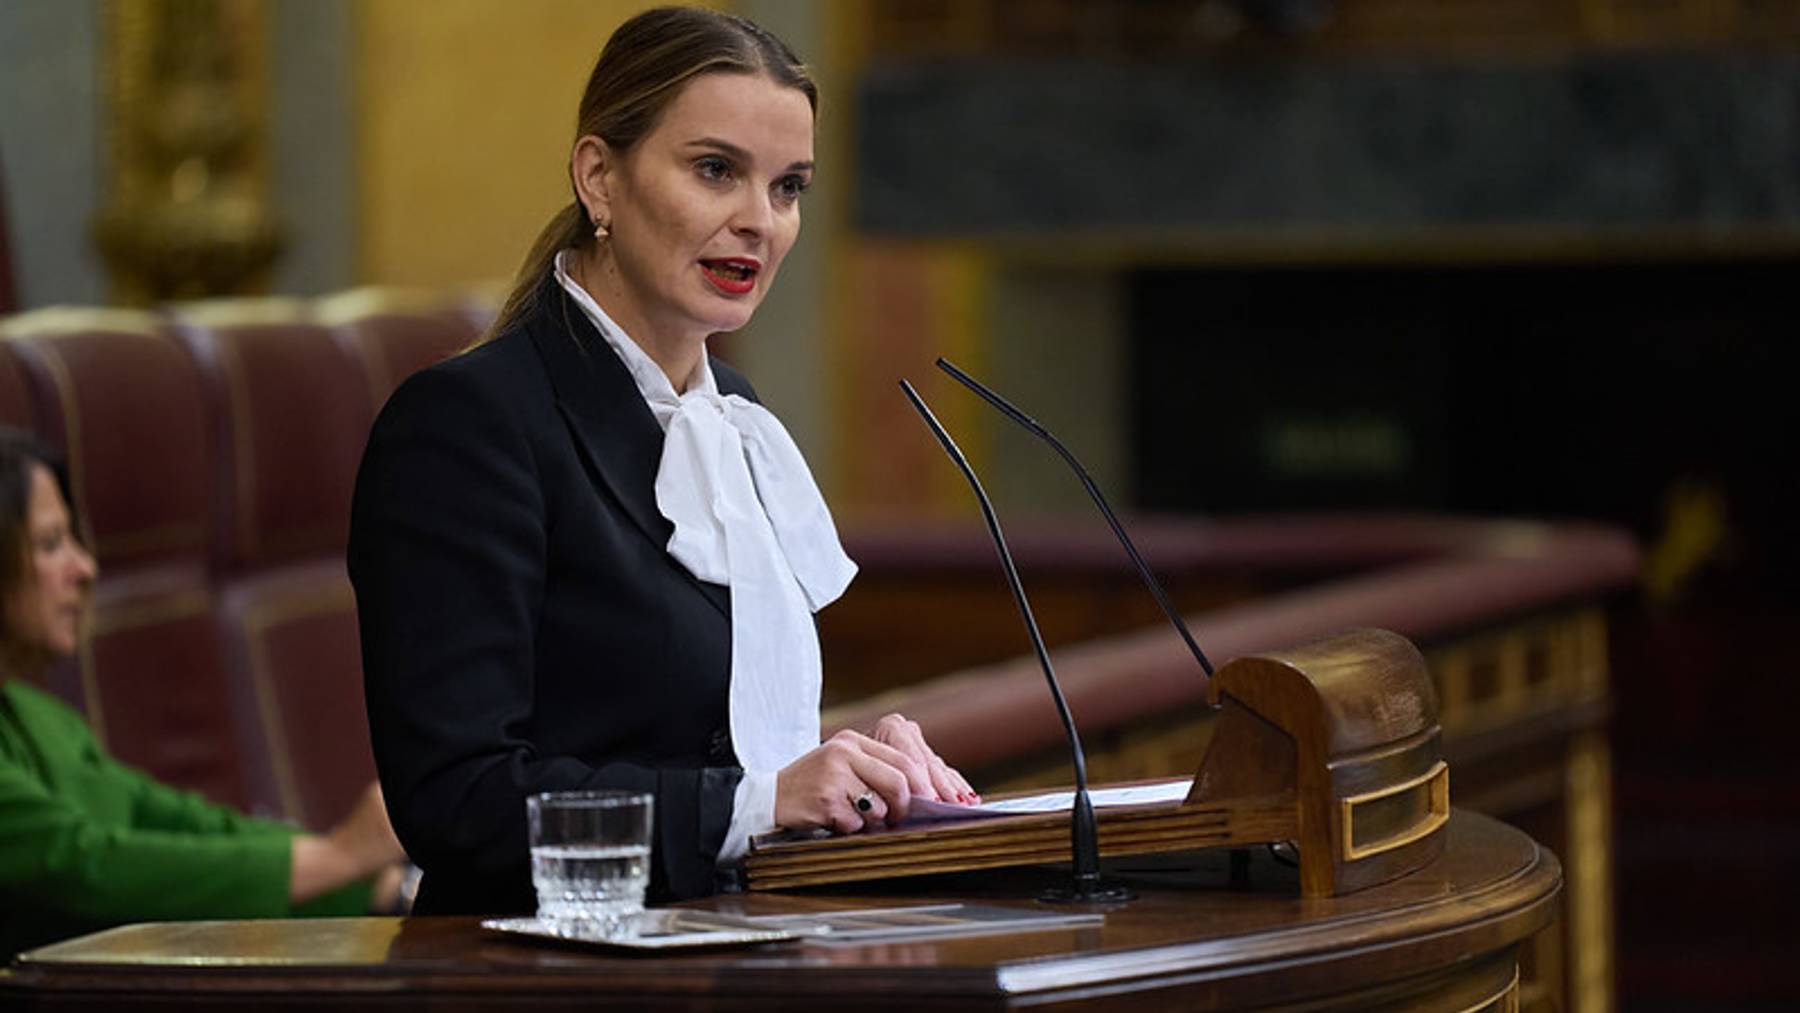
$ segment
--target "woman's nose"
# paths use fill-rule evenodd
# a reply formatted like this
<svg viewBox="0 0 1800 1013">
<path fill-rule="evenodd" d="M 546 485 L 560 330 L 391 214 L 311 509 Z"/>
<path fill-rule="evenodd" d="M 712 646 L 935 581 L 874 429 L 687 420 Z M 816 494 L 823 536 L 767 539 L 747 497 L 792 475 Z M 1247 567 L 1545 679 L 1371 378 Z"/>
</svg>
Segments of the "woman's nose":
<svg viewBox="0 0 1800 1013">
<path fill-rule="evenodd" d="M 74 558 L 72 564 L 77 581 L 84 584 L 92 582 L 97 576 L 98 567 L 94 556 L 81 546 L 77 545 L 72 549 Z"/>
<path fill-rule="evenodd" d="M 773 209 L 767 195 L 757 192 L 752 188 L 746 188 L 747 198 L 740 204 L 732 222 L 732 229 L 740 234 L 759 237 L 768 233 L 773 219 Z"/>
</svg>

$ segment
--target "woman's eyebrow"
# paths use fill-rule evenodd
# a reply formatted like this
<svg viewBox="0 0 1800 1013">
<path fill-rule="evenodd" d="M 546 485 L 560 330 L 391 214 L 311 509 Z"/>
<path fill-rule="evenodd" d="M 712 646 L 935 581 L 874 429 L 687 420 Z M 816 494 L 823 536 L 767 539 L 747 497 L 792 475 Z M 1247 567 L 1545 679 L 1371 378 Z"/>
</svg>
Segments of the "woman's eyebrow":
<svg viewBox="0 0 1800 1013">
<path fill-rule="evenodd" d="M 707 136 L 689 142 L 689 147 L 701 147 L 713 149 L 741 163 L 751 164 L 755 161 L 747 150 L 730 142 L 718 138 Z M 786 171 L 793 172 L 812 171 L 816 164 L 810 160 L 791 162 Z"/>
</svg>

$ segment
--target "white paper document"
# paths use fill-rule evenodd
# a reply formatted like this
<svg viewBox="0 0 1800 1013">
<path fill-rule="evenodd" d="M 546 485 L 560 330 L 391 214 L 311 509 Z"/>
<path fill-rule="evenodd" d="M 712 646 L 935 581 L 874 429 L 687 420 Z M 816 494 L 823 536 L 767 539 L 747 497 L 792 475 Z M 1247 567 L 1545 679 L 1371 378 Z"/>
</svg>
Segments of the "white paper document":
<svg viewBox="0 0 1800 1013">
<path fill-rule="evenodd" d="M 1073 807 L 1073 791 L 1056 791 L 1040 794 L 1021 796 L 973 806 L 925 800 L 913 800 L 907 822 L 971 818 L 987 816 L 1066 811 Z M 1090 800 L 1095 808 L 1175 802 L 1184 800 L 1193 784 L 1190 778 L 1175 781 L 1089 790 Z"/>
</svg>

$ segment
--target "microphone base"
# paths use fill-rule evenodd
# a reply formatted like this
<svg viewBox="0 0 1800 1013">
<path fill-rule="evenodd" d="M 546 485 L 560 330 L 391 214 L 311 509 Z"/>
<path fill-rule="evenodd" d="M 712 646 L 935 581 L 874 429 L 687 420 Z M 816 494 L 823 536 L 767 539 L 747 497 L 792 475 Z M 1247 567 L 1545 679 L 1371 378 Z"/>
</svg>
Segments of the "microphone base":
<svg viewBox="0 0 1800 1013">
<path fill-rule="evenodd" d="M 1136 893 L 1126 886 L 1111 884 L 1084 885 L 1078 884 L 1065 887 L 1051 888 L 1040 894 L 1037 899 L 1041 902 L 1055 904 L 1124 904 L 1136 899 Z"/>
</svg>

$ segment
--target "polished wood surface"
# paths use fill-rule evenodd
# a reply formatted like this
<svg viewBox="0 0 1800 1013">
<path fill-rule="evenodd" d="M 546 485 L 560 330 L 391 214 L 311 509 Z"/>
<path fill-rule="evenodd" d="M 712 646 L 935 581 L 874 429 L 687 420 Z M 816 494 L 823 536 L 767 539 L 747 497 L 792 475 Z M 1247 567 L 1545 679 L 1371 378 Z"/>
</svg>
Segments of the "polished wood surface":
<svg viewBox="0 0 1800 1013">
<path fill-rule="evenodd" d="M 1291 786 L 1297 820 L 1292 836 L 1300 850 L 1302 891 L 1307 897 L 1341 894 L 1396 878 L 1431 862 L 1442 850 L 1441 828 L 1449 813 L 1448 770 L 1442 761 L 1437 702 L 1423 658 L 1408 639 L 1385 630 L 1360 628 L 1281 651 L 1237 658 L 1220 669 L 1208 685 L 1209 700 L 1220 707 L 1219 733 L 1210 745 L 1189 802 L 1260 796 Z M 1286 782 L 1268 772 L 1291 764 L 1294 781 Z"/>
<path fill-rule="evenodd" d="M 518 943 L 484 935 L 473 918 L 439 918 L 173 923 L 124 927 L 24 954 L 0 983 L 0 1009 L 100 1008 L 126 1000 L 212 1008 L 557 1009 L 616 1003 L 635 1008 L 917 1008 L 998 1009 L 1055 1003 L 1081 1009 L 1289 1009 L 1504 1010 L 1517 1001 L 1516 947 L 1555 917 L 1561 883 L 1558 860 L 1523 834 L 1481 815 L 1457 812 L 1449 823 L 1445 852 L 1438 860 L 1406 878 L 1339 898 L 1298 898 L 1294 871 L 1259 854 L 1234 873 L 1229 852 L 1208 852 L 1119 868 L 1141 894 L 1134 903 L 1107 909 L 1104 925 L 926 942 L 855 945 L 793 943 L 679 956 L 634 956 Z M 736 913 L 756 914 L 967 899 L 1024 904 L 1050 871 L 1018 870 L 1007 873 L 892 882 L 886 892 L 731 895 L 696 905 Z"/>
<path fill-rule="evenodd" d="M 1436 859 L 1449 813 L 1448 766 L 1442 760 L 1436 697 L 1421 654 L 1407 639 L 1386 630 L 1352 630 L 1283 651 L 1237 658 L 1219 670 L 1208 686 L 1210 699 L 1221 708 L 1217 730 L 1184 801 L 1096 810 L 1098 852 L 1105 858 L 1296 841 L 1300 857 L 1300 892 L 1306 896 L 1336 896 L 1400 877 Z M 780 834 L 754 840 L 744 865 L 750 890 L 763 890 L 1053 862 L 1069 854 L 1069 819 L 1047 813 L 932 823 L 846 836 Z"/>
<path fill-rule="evenodd" d="M 884 879 L 895 876 L 964 871 L 1067 861 L 1070 854 L 1070 820 L 1067 811 L 952 821 L 839 837 L 777 839 L 758 844 L 745 863 L 749 889 L 768 890 Z M 1097 808 L 1098 853 L 1104 858 L 1196 850 L 1203 847 L 1246 846 L 1295 839 L 1298 823 L 1293 792 L 1257 799 L 1242 799 L 1216 805 L 1158 804 Z"/>
</svg>

